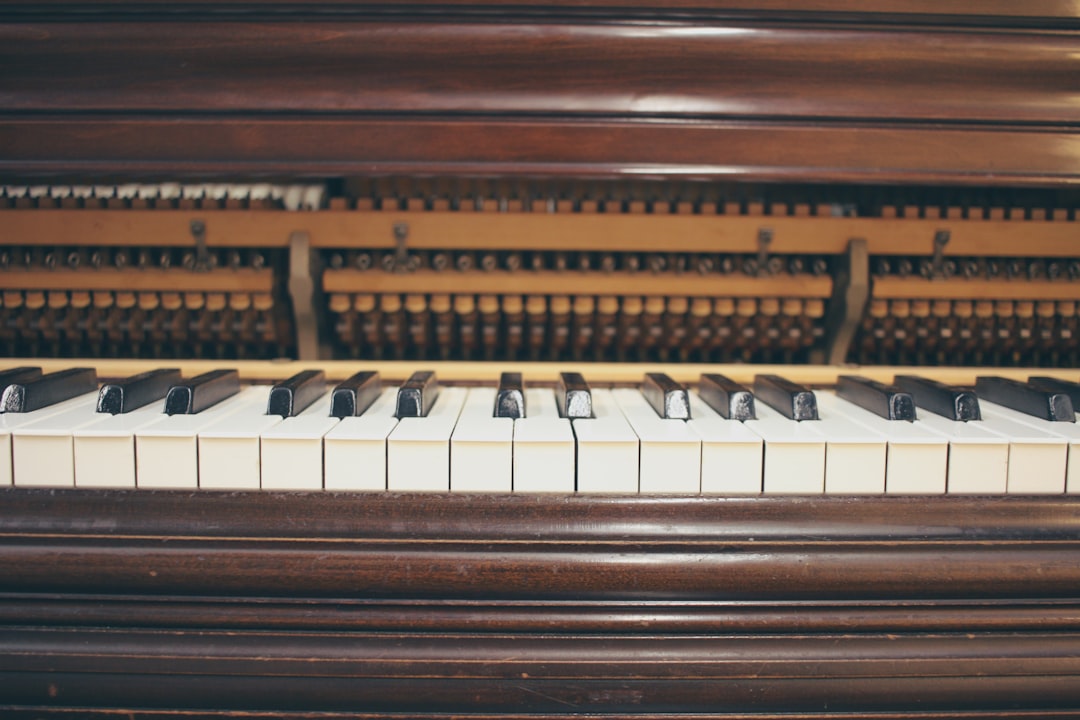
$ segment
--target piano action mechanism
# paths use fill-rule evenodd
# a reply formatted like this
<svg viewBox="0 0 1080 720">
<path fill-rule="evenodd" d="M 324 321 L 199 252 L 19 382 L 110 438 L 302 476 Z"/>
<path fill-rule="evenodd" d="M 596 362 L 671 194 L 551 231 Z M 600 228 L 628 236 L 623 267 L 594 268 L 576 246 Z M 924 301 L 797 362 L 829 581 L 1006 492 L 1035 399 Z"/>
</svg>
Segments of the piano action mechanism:
<svg viewBox="0 0 1080 720">
<path fill-rule="evenodd" d="M 168 364 L 191 371 L 238 365 L 247 381 L 281 379 L 300 367 L 326 367 L 335 378 L 374 368 L 397 380 L 424 366 L 468 385 L 516 369 L 547 383 L 563 368 L 617 384 L 659 369 L 685 381 L 701 371 L 772 372 L 827 386 L 848 362 L 886 381 L 901 367 L 964 384 L 986 367 L 1020 379 L 1037 371 L 1077 380 L 1078 229 L 1080 25 L 1070 2 L 905 5 L 898 3 L 583 2 L 237 3 L 4 3 L 0 18 L 0 352 L 14 365 L 96 366 L 103 377 Z M 0 489 L 0 703 L 5 717 L 494 717 L 1080 717 L 1080 505 L 1070 496 L 694 497 L 28 489 Z"/>
</svg>

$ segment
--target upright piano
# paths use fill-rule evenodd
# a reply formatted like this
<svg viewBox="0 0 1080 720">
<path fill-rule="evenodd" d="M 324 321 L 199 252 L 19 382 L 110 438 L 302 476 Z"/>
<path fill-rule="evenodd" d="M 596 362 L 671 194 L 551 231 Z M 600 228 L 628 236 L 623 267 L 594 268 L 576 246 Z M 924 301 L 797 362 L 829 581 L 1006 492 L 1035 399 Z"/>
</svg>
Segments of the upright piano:
<svg viewBox="0 0 1080 720">
<path fill-rule="evenodd" d="M 233 368 L 244 385 L 268 385 L 319 368 L 330 386 L 360 371 L 378 372 L 387 388 L 424 369 L 473 394 L 511 371 L 548 396 L 563 371 L 626 394 L 651 372 L 697 387 L 704 372 L 751 386 L 758 375 L 779 375 L 829 396 L 843 374 L 889 383 L 904 374 L 967 387 L 979 377 L 1080 379 L 1080 10 L 1073 0 L 930 2 L 811 0 L 223 0 L 0 0 L 0 369 L 91 367 L 102 382 L 167 367 L 185 376 Z M 594 494 L 580 462 L 570 485 L 520 485 L 501 491 L 338 489 L 326 480 L 330 441 L 314 437 L 314 466 L 281 472 L 259 454 L 253 488 L 199 481 L 175 488 L 143 467 L 124 482 L 119 468 L 47 488 L 43 472 L 21 470 L 16 430 L 3 425 L 7 486 L 0 490 L 0 713 L 6 718 L 644 718 L 1080 718 L 1080 452 L 1072 428 L 1057 435 L 1013 418 L 1012 426 L 1056 441 L 1056 471 L 1019 469 L 1035 440 L 997 435 L 1002 481 L 994 488 L 941 481 L 934 491 L 893 486 L 840 454 L 840 439 L 819 438 L 821 469 L 867 476 L 861 491 L 724 486 L 731 470 L 704 471 L 695 490 L 636 485 Z M 937 447 L 953 468 L 963 464 L 959 440 Z M 879 456 L 899 465 L 902 441 L 886 440 Z M 264 482 L 273 468 L 289 490 Z M 72 461 L 70 449 L 41 460 Z"/>
</svg>

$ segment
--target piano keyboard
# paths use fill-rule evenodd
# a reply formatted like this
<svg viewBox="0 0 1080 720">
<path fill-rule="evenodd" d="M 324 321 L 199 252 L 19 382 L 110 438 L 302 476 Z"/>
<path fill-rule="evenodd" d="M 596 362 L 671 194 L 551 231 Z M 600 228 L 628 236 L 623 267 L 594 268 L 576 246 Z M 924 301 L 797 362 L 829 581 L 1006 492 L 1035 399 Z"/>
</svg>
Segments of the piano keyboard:
<svg viewBox="0 0 1080 720">
<path fill-rule="evenodd" d="M 335 387 L 311 371 L 275 389 L 271 404 L 271 385 L 240 386 L 235 373 L 213 373 L 183 382 L 165 400 L 149 375 L 112 385 L 87 393 L 87 369 L 45 375 L 22 368 L 0 373 L 4 411 L 0 416 L 0 485 L 40 487 L 401 492 L 699 495 L 820 495 L 1049 494 L 1080 493 L 1080 431 L 1070 399 L 1076 385 L 979 380 L 988 396 L 978 397 L 979 419 L 963 421 L 944 416 L 936 398 L 861 379 L 843 379 L 836 389 L 810 391 L 780 377 L 760 376 L 751 389 L 713 375 L 686 387 L 662 375 L 647 375 L 642 388 L 587 386 L 587 378 L 571 377 L 559 388 L 528 386 L 529 378 L 505 377 L 506 387 L 441 387 L 433 376 L 417 376 L 411 385 L 374 390 L 369 377 L 350 397 L 356 414 L 336 418 L 331 412 Z M 147 403 L 116 414 L 99 409 L 117 409 L 125 391 L 128 403 Z M 136 400 L 141 392 L 156 392 L 154 400 Z"/>
</svg>

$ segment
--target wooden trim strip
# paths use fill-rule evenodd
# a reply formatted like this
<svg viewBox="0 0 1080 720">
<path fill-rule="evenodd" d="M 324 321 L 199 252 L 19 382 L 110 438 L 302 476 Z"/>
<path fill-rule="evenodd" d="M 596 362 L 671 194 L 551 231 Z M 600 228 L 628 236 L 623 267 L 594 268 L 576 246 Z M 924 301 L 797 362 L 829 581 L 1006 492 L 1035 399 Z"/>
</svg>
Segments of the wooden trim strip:
<svg viewBox="0 0 1080 720">
<path fill-rule="evenodd" d="M 62 210 L 0 209 L 0 245 L 69 246 L 145 246 L 148 239 L 162 247 L 193 247 L 189 223 L 200 219 L 207 229 L 206 241 L 209 247 L 285 247 L 293 231 L 305 231 L 316 248 L 392 249 L 395 245 L 394 227 L 403 223 L 408 227 L 407 246 L 416 249 L 619 251 L 712 252 L 757 253 L 759 230 L 772 230 L 772 254 L 843 254 L 851 238 L 865 238 L 871 255 L 933 255 L 935 233 L 944 230 L 951 234 L 943 255 L 950 257 L 1076 257 L 1078 221 L 681 215 L 562 213 L 481 213 L 430 211 L 396 212 L 323 210 L 315 212 L 289 212 L 281 210 Z"/>
<path fill-rule="evenodd" d="M 915 374 L 952 384 L 974 384 L 976 376 L 993 375 L 1023 380 L 1034 373 L 1080 382 L 1080 371 L 1039 368 L 878 366 L 771 365 L 721 364 L 485 362 L 404 361 L 285 361 L 181 360 L 169 359 L 168 366 L 179 368 L 187 376 L 222 368 L 236 368 L 245 381 L 264 382 L 284 379 L 304 370 L 323 369 L 330 380 L 342 380 L 359 371 L 378 370 L 386 381 L 403 380 L 419 370 L 434 370 L 441 381 L 464 383 L 496 383 L 502 371 L 524 373 L 526 383 L 554 383 L 561 372 L 582 372 L 591 384 L 638 384 L 646 372 L 663 372 L 682 382 L 696 382 L 703 372 L 722 373 L 741 383 L 752 382 L 755 374 L 780 374 L 794 381 L 813 386 L 833 386 L 840 374 L 854 374 L 889 383 L 896 374 Z M 126 377 L 161 366 L 164 361 L 138 360 L 27 358 L 11 358 L 3 361 L 3 367 L 40 366 L 46 373 L 73 367 L 95 367 L 100 378 Z"/>
<path fill-rule="evenodd" d="M 230 176 L 281 174 L 348 175 L 463 175 L 549 177 L 709 179 L 781 182 L 848 182 L 1068 187 L 1080 184 L 1078 137 L 1069 127 L 1033 128 L 1024 126 L 882 125 L 822 122 L 650 121 L 468 117 L 419 119 L 412 117 L 271 117 L 234 113 L 227 116 L 126 117 L 108 118 L 95 115 L 0 116 L 0 136 L 3 140 L 0 171 L 10 177 L 106 174 L 177 178 L 222 174 Z"/>
<path fill-rule="evenodd" d="M 810 275 L 761 277 L 734 275 L 624 273 L 529 271 L 445 271 L 421 270 L 405 273 L 344 269 L 324 271 L 322 288 L 327 292 L 391 293 L 431 293 L 521 295 L 631 295 L 636 296 L 826 298 L 831 296 L 833 284 L 831 277 Z"/>
<path fill-rule="evenodd" d="M 195 272 L 182 269 L 160 269 L 156 268 L 119 270 L 109 268 L 78 270 L 27 270 L 19 268 L 10 268 L 0 272 L 0 286 L 7 290 L 123 291 L 136 292 L 156 291 L 179 292 L 218 292 L 227 293 L 250 292 L 267 293 L 273 290 L 273 272 L 269 269 L 217 269 L 204 272 Z"/>
<path fill-rule="evenodd" d="M 919 277 L 884 277 L 873 280 L 872 299 L 917 299 L 932 300 L 945 299 L 968 300 L 1027 300 L 1080 301 L 1080 282 L 1065 280 L 964 279 L 930 280 Z"/>
</svg>

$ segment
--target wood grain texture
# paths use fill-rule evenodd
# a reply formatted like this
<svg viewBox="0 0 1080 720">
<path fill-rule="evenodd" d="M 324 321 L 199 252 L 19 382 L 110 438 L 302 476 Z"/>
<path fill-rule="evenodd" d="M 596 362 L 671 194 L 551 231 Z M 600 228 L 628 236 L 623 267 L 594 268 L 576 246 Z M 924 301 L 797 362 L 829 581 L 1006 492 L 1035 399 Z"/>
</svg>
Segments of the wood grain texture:
<svg viewBox="0 0 1080 720">
<path fill-rule="evenodd" d="M 155 246 L 192 247 L 191 222 L 200 220 L 207 229 L 207 247 L 283 248 L 292 232 L 302 230 L 309 235 L 313 248 L 395 248 L 394 227 L 404 222 L 408 227 L 407 247 L 414 249 L 617 251 L 653 252 L 661 237 L 668 252 L 758 252 L 758 232 L 764 227 L 772 231 L 771 254 L 844 254 L 851 238 L 864 238 L 872 255 L 932 255 L 934 234 L 945 229 L 951 235 L 943 256 L 1074 257 L 1080 225 L 1076 220 L 989 220 L 980 218 L 916 218 L 701 214 L 648 214 L 580 212 L 515 212 L 322 210 L 315 212 L 290 212 L 281 210 L 65 209 L 0 209 L 0 244 L 52 246 L 138 246 L 151 237 Z"/>
<path fill-rule="evenodd" d="M 924 498 L 831 499 L 827 498 L 624 498 L 370 494 L 84 492 L 4 490 L 0 568 L 9 590 L 23 592 L 108 592 L 135 593 L 376 598 L 541 599 L 584 600 L 622 599 L 775 600 L 1071 597 L 1080 582 L 1075 500 Z"/>
<path fill-rule="evenodd" d="M 135 705 L 146 719 L 167 708 L 194 717 L 266 712 L 397 713 L 583 713 L 666 715 L 712 712 L 825 717 L 844 711 L 859 717 L 979 716 L 1003 707 L 1066 714 L 1080 704 L 1080 613 L 1074 597 L 1079 567 L 1078 500 L 1066 498 L 768 498 L 512 497 L 384 494 L 93 492 L 8 489 L 0 495 L 0 706 L 41 705 L 41 716 L 64 717 L 64 707 L 84 709 L 90 718 Z"/>
<path fill-rule="evenodd" d="M 89 24 L 65 22 L 63 14 L 0 23 L 0 60 L 9 70 L 0 80 L 0 172 L 14 176 L 117 174 L 125 175 L 426 173 L 508 175 L 663 176 L 783 180 L 1064 185 L 1077 183 L 1080 152 L 1074 82 L 1080 67 L 1076 34 L 1043 29 L 962 27 L 942 20 L 912 28 L 885 16 L 840 24 L 792 21 L 781 17 L 688 19 L 668 7 L 649 19 L 590 18 L 577 15 L 380 14 L 358 8 L 330 20 L 297 8 L 284 17 L 305 22 L 253 21 L 250 13 L 212 23 L 194 21 L 184 12 L 159 16 L 131 13 Z"/>
</svg>

